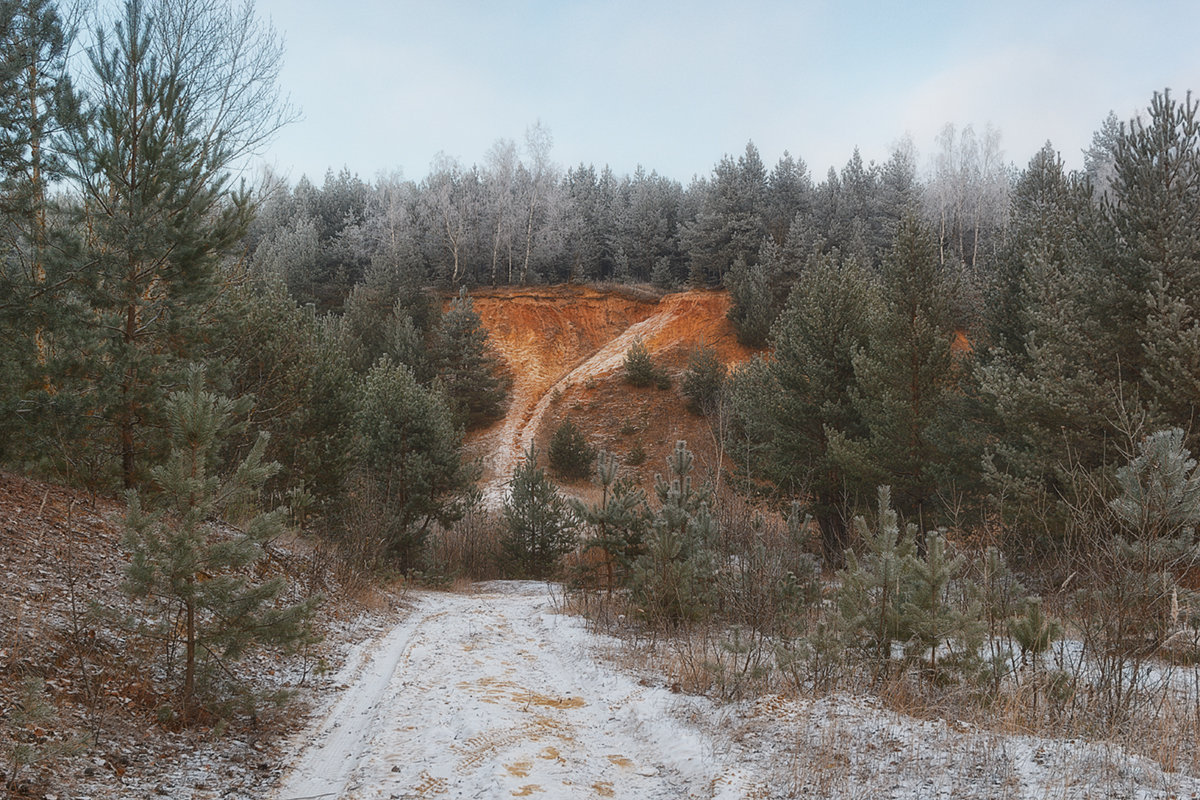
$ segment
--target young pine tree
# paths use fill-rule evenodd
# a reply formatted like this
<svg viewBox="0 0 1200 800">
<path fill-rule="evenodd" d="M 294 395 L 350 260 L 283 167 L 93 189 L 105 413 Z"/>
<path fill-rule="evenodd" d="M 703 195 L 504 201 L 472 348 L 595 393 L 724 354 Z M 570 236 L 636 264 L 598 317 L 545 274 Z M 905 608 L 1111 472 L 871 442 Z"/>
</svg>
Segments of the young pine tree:
<svg viewBox="0 0 1200 800">
<path fill-rule="evenodd" d="M 218 521 L 232 508 L 244 513 L 256 501 L 259 488 L 279 467 L 262 459 L 268 439 L 263 433 L 233 472 L 222 470 L 221 451 L 239 404 L 204 389 L 204 371 L 193 367 L 186 388 L 172 393 L 165 404 L 171 450 L 165 462 L 150 469 L 151 492 L 129 491 L 124 543 L 131 556 L 125 588 L 133 597 L 145 601 L 152 633 L 163 641 L 168 657 L 182 662 L 168 664 L 169 674 L 183 673 L 176 691 L 185 718 L 190 719 L 205 700 L 221 700 L 215 677 L 232 677 L 232 665 L 256 644 L 290 648 L 312 640 L 310 621 L 317 599 L 289 605 L 279 600 L 286 583 L 279 577 L 259 583 L 250 578 L 252 568 L 264 555 L 263 546 L 282 531 L 284 510 L 252 514 L 239 531 L 220 527 Z"/>
<path fill-rule="evenodd" d="M 591 473 L 596 453 L 594 448 L 589 444 L 585 435 L 572 420 L 567 419 L 556 429 L 550 440 L 548 453 L 550 464 L 560 477 L 570 480 L 587 478 Z"/>
<path fill-rule="evenodd" d="M 714 348 L 704 345 L 702 341 L 689 355 L 687 367 L 684 373 L 681 388 L 687 403 L 688 410 L 696 414 L 710 414 L 717 408 L 726 373 L 725 365 L 720 361 Z"/>
<path fill-rule="evenodd" d="M 589 505 L 578 499 L 571 499 L 571 506 L 584 529 L 592 533 L 583 542 L 584 549 L 597 548 L 605 554 L 606 589 L 611 593 L 619 579 L 624 582 L 632 565 L 642 551 L 645 537 L 646 517 L 644 512 L 645 492 L 618 475 L 618 460 L 614 454 L 602 451 L 597 460 L 597 481 L 601 487 L 601 499 L 597 504 Z"/>
<path fill-rule="evenodd" d="M 655 489 L 660 505 L 652 520 L 642 553 L 634 564 L 630 580 L 633 598 L 651 624 L 672 626 L 707 616 L 712 606 L 716 567 L 713 552 L 718 527 L 709 510 L 710 495 L 707 491 L 694 488 L 692 482 L 693 456 L 683 441 L 678 441 L 674 450 L 667 460 L 670 471 L 669 479 L 656 475 Z"/>
<path fill-rule="evenodd" d="M 532 444 L 514 473 L 510 486 L 510 494 L 504 505 L 505 532 L 501 542 L 505 558 L 516 576 L 528 578 L 545 578 L 552 574 L 560 558 L 574 546 L 576 521 L 567 502 L 537 464 L 538 453 Z"/>
<path fill-rule="evenodd" d="M 840 628 L 847 637 L 848 646 L 857 650 L 881 677 L 891 664 L 893 644 L 908 642 L 910 632 L 904 616 L 904 604 L 910 599 L 915 558 L 917 527 L 909 523 L 901 533 L 897 514 L 891 507 L 890 487 L 880 486 L 878 492 L 878 520 L 874 531 L 861 516 L 854 519 L 855 532 L 866 548 L 861 560 L 854 552 L 846 552 L 846 568 L 839 572 L 840 586 L 837 595 L 837 608 Z"/>
<path fill-rule="evenodd" d="M 637 338 L 627 351 L 623 363 L 625 381 L 636 387 L 646 387 L 655 383 L 657 370 L 645 345 L 641 338 Z"/>
<path fill-rule="evenodd" d="M 487 332 L 464 289 L 442 318 L 435 335 L 434 351 L 438 374 L 455 409 L 468 428 L 477 427 L 502 416 L 511 380 L 503 373 L 501 362 L 490 347 Z"/>
</svg>

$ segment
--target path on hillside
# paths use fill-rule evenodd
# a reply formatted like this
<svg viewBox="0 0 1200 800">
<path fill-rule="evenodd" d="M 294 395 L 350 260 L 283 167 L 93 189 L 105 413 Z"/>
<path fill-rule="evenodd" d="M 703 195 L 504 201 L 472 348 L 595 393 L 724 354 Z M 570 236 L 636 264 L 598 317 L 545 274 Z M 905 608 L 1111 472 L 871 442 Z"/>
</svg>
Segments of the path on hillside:
<svg viewBox="0 0 1200 800">
<path fill-rule="evenodd" d="M 696 306 L 705 301 L 685 293 L 665 296 L 650 316 L 629 326 L 591 355 L 569 369 L 551 385 L 538 391 L 522 391 L 519 386 L 514 391 L 503 422 L 489 433 L 485 443 L 483 496 L 485 505 L 495 508 L 502 504 L 513 472 L 534 439 L 557 393 L 565 394 L 569 388 L 584 384 L 590 379 L 599 378 L 620 369 L 627 351 L 638 338 L 648 342 L 693 312 Z"/>
<path fill-rule="evenodd" d="M 681 719 L 686 701 L 664 689 L 642 686 L 630 676 L 614 671 L 594 651 L 602 640 L 586 632 L 580 619 L 556 614 L 545 583 L 493 583 L 472 594 L 424 593 L 407 619 L 376 641 L 373 651 L 348 668 L 343 696 L 300 741 L 306 744 L 275 796 L 277 800 L 332 798 L 363 800 L 398 798 L 610 797 L 661 800 L 680 798 L 743 798 L 759 795 L 739 769 L 736 746 Z"/>
</svg>

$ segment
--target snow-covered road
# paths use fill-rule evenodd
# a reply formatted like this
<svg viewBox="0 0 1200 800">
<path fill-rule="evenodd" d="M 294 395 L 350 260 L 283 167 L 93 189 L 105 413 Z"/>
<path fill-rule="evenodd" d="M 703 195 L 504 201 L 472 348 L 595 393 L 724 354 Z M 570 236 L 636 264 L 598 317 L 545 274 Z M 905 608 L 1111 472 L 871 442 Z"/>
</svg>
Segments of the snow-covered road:
<svg viewBox="0 0 1200 800">
<path fill-rule="evenodd" d="M 503 798 L 507 797 L 746 798 L 761 792 L 739 768 L 736 748 L 718 733 L 687 722 L 686 703 L 664 688 L 645 686 L 595 656 L 596 639 L 585 631 L 580 620 L 556 613 L 545 583 L 497 583 L 470 594 L 421 594 L 414 611 L 398 626 L 352 658 L 340 677 L 347 689 L 304 739 L 297 759 L 276 796 L 277 800 L 328 798 Z"/>
</svg>

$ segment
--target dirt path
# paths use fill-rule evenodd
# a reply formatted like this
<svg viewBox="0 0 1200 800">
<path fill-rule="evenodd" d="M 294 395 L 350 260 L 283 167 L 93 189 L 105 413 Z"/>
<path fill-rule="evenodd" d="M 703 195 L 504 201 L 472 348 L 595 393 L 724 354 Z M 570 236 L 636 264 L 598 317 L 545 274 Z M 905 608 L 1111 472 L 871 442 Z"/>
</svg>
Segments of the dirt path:
<svg viewBox="0 0 1200 800">
<path fill-rule="evenodd" d="M 661 800 L 669 798 L 745 798 L 758 792 L 738 770 L 734 746 L 683 720 L 683 700 L 664 689 L 643 686 L 594 657 L 597 640 L 574 618 L 556 614 L 545 584 L 497 583 L 476 594 L 424 594 L 412 614 L 347 669 L 345 694 L 303 739 L 299 758 L 276 795 L 276 800 L 331 798 L 395 798 L 616 797 Z"/>
</svg>

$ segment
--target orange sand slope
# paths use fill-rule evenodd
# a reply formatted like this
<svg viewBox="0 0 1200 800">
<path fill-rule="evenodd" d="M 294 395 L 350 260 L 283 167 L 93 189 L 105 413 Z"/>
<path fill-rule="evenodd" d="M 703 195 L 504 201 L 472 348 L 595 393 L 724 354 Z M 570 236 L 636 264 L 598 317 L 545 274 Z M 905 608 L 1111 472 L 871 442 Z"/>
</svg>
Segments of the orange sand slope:
<svg viewBox="0 0 1200 800">
<path fill-rule="evenodd" d="M 655 298 L 651 293 L 625 289 L 606 290 L 587 287 L 562 286 L 483 291 L 473 296 L 474 306 L 513 377 L 511 401 L 504 419 L 470 437 L 470 449 L 484 458 L 485 496 L 497 503 L 520 457 L 539 434 L 548 409 L 556 398 L 577 394 L 580 388 L 617 379 L 627 350 L 639 336 L 657 362 L 676 375 L 684 368 L 689 351 L 702 341 L 716 349 L 723 360 L 732 364 L 746 360 L 753 352 L 738 344 L 726 315 L 730 304 L 727 293 L 715 291 L 688 291 Z M 662 392 L 663 413 L 682 414 L 677 395 Z M 611 421 L 620 422 L 623 410 L 612 408 Z"/>
</svg>

